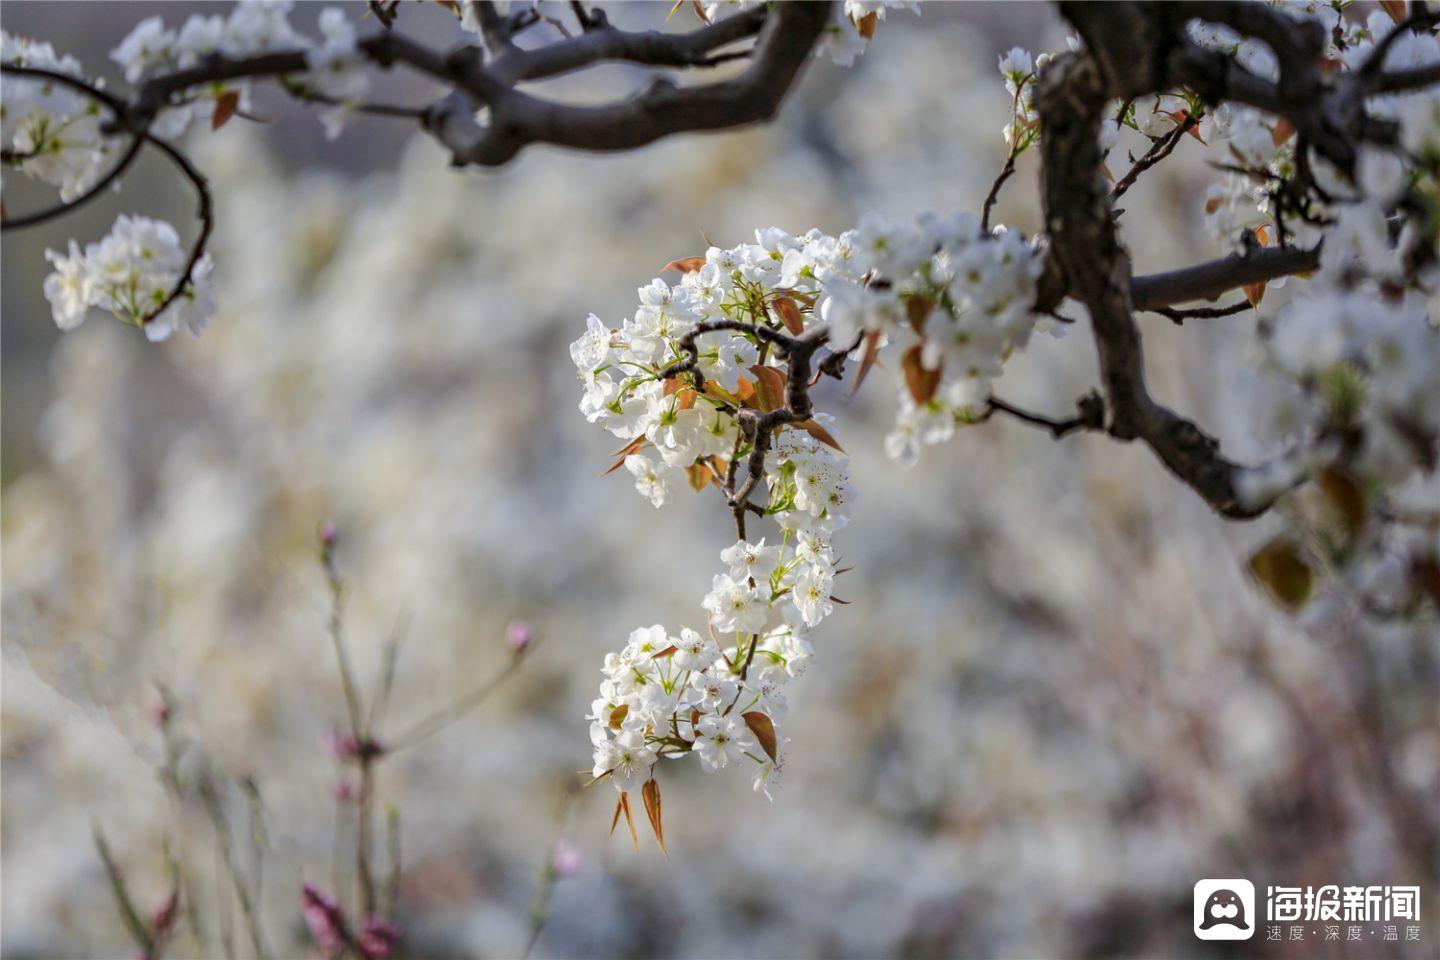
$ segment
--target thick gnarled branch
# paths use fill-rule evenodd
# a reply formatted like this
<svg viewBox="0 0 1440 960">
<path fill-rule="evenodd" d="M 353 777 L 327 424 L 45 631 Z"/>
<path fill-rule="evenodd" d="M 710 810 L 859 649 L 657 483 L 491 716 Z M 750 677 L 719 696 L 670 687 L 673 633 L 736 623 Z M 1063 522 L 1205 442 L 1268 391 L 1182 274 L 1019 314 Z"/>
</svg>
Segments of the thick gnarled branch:
<svg viewBox="0 0 1440 960">
<path fill-rule="evenodd" d="M 1110 94 L 1097 61 L 1084 53 L 1058 56 L 1047 68 L 1036 97 L 1045 133 L 1042 139 L 1042 194 L 1053 255 L 1068 293 L 1086 306 L 1092 320 L 1106 402 L 1106 430 L 1117 440 L 1143 439 L 1171 471 L 1224 516 L 1239 518 L 1254 516 L 1268 506 L 1245 503 L 1236 491 L 1236 480 L 1242 468 L 1221 456 L 1217 442 L 1187 420 L 1152 400 L 1146 385 L 1140 333 L 1132 314 L 1130 260 L 1120 243 L 1100 170 L 1099 128 Z"/>
</svg>

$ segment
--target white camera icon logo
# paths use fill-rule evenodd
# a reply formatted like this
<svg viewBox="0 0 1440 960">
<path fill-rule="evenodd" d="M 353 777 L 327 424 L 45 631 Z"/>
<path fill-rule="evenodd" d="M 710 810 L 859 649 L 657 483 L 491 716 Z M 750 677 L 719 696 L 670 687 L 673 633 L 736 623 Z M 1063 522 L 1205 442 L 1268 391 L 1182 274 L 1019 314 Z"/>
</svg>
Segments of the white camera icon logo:
<svg viewBox="0 0 1440 960">
<path fill-rule="evenodd" d="M 1254 935 L 1256 922 L 1254 885 L 1249 881 L 1242 879 L 1207 879 L 1197 882 L 1194 888 L 1193 914 L 1195 935 L 1202 940 L 1246 940 Z"/>
</svg>

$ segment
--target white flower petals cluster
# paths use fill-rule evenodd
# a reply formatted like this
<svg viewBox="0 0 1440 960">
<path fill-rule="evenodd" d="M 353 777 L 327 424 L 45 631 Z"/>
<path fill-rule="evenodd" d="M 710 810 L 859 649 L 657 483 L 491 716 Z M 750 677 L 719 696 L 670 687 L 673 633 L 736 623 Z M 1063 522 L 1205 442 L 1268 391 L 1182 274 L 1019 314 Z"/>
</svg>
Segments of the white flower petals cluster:
<svg viewBox="0 0 1440 960">
<path fill-rule="evenodd" d="M 865 220 L 857 230 L 842 236 L 845 270 L 833 269 L 856 282 L 828 285 L 820 308 L 835 341 L 847 344 L 859 335 L 912 346 L 903 357 L 908 379 L 900 390 L 896 428 L 887 439 L 887 454 L 903 462 L 914 462 L 921 446 L 948 440 L 957 425 L 972 421 L 1007 358 L 1025 347 L 1037 327 L 1048 329 L 1049 320 L 1033 313 L 1037 282 L 1044 264 L 1031 243 L 1020 233 L 999 227 L 985 236 L 975 215 L 964 212 L 948 218 L 922 217 L 915 221 Z M 919 392 L 907 374 L 928 371 L 938 378 L 932 390 Z"/>
<path fill-rule="evenodd" d="M 784 765 L 780 724 L 788 713 L 787 686 L 806 669 L 814 652 L 809 632 L 831 612 L 835 571 L 828 539 L 816 530 L 787 530 L 777 545 L 741 540 L 720 554 L 728 570 L 716 576 L 702 604 L 708 621 L 703 632 L 687 627 L 670 636 L 660 624 L 634 630 L 623 650 L 606 655 L 599 692 L 590 713 L 595 778 L 609 777 L 620 792 L 632 791 L 654 776 L 653 766 L 662 758 L 678 759 L 693 753 L 707 772 L 735 765 L 753 772 L 755 790 L 770 793 Z M 833 504 L 821 511 L 834 520 L 838 510 Z"/>
<path fill-rule="evenodd" d="M 198 335 L 216 308 L 210 278 L 212 263 L 208 253 L 199 259 L 183 292 L 159 314 L 151 316 L 166 300 L 183 275 L 189 256 L 171 224 L 141 216 L 120 215 L 107 237 L 80 250 L 76 241 L 70 240 L 68 252 L 46 251 L 46 256 L 55 268 L 44 282 L 44 292 L 51 305 L 53 318 L 60 329 L 68 331 L 80 325 L 93 310 L 109 311 L 126 324 L 142 326 L 148 339 L 160 342 L 182 327 Z"/>
<path fill-rule="evenodd" d="M 69 202 L 89 190 L 103 173 L 107 157 L 113 154 L 118 141 L 102 135 L 103 108 L 82 93 L 58 81 L 6 75 L 0 100 L 0 142 L 13 155 L 22 174 L 59 188 L 61 200 Z M 0 59 L 7 65 L 39 69 L 82 78 L 81 66 L 74 57 L 58 55 L 51 44 L 15 37 L 0 30 Z"/>
<path fill-rule="evenodd" d="M 344 105 L 360 100 L 369 88 L 367 62 L 358 49 L 356 27 L 339 7 L 327 7 L 318 17 L 322 40 L 317 44 L 290 25 L 291 0 L 241 0 L 227 17 L 191 15 L 178 30 L 171 30 L 158 15 L 140 22 L 110 56 L 124 68 L 127 80 L 132 84 L 159 73 L 195 66 L 206 57 L 215 54 L 236 58 L 272 52 L 305 51 L 309 71 L 297 79 L 315 93 L 342 105 L 320 115 L 329 137 L 337 136 L 347 115 Z M 189 105 L 167 108 L 157 120 L 157 132 L 164 136 L 178 136 L 193 119 L 207 120 L 213 116 L 218 102 L 227 97 L 242 110 L 249 107 L 249 85 L 243 81 L 208 84 Z"/>
<path fill-rule="evenodd" d="M 837 237 L 815 230 L 797 236 L 776 228 L 757 230 L 755 241 L 675 264 L 684 272 L 676 285 L 658 278 L 639 290 L 636 314 L 614 329 L 593 315 L 570 349 L 582 385 L 581 412 L 625 442 L 621 460 L 641 494 L 659 507 L 681 489 L 734 482 L 736 467 L 750 460 L 754 440 L 740 432 L 736 408 L 773 409 L 785 378 L 759 326 L 782 336 L 803 336 L 823 322 L 831 344 L 877 350 L 886 343 L 907 344 L 905 365 L 921 367 L 940 385 L 934 396 L 916 402 L 906 389 L 894 454 L 911 458 L 918 443 L 938 440 L 941 430 L 921 427 L 926 418 L 954 424 L 970 416 L 967 403 L 983 399 L 1007 356 L 1025 346 L 1037 323 L 1032 311 L 1041 261 L 1025 237 L 1002 228 L 984 236 L 974 215 L 904 221 L 869 220 Z M 848 523 L 853 495 L 845 459 L 817 413 L 814 419 L 777 430 L 763 459 L 764 513 L 780 527 L 779 543 L 739 541 L 721 554 L 726 569 L 703 600 L 704 630 L 684 629 L 674 637 L 658 626 L 635 631 L 625 649 L 606 658 L 601 692 L 591 712 L 596 777 L 610 776 L 622 792 L 646 782 L 657 759 L 698 753 L 707 770 L 748 759 L 757 765 L 757 789 L 771 781 L 780 760 L 774 726 L 786 712 L 783 688 L 810 660 L 809 635 L 835 608 L 832 536 Z M 686 335 L 692 335 L 700 390 L 687 369 Z"/>
</svg>

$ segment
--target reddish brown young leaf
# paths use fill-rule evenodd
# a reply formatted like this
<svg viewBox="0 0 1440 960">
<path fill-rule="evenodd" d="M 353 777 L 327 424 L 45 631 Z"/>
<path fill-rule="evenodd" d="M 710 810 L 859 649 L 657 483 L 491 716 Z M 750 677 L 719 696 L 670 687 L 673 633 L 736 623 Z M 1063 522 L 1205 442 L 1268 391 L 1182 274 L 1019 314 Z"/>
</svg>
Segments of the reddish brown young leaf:
<svg viewBox="0 0 1440 960">
<path fill-rule="evenodd" d="M 707 15 L 703 3 L 699 0 L 692 0 L 692 5 L 697 16 L 704 23 L 710 23 L 710 19 Z"/>
<path fill-rule="evenodd" d="M 632 837 L 632 842 L 638 852 L 638 833 L 634 824 L 632 812 L 628 797 L 628 792 L 620 792 L 619 808 L 623 813 L 626 822 Z M 612 821 L 612 833 L 613 835 L 614 824 Z"/>
<path fill-rule="evenodd" d="M 1403 0 L 1380 0 L 1380 5 L 1390 17 L 1394 23 L 1398 24 L 1407 18 L 1407 3 Z"/>
<path fill-rule="evenodd" d="M 1190 115 L 1189 111 L 1183 109 L 1174 111 L 1169 114 L 1175 121 L 1177 125 L 1183 124 L 1189 119 Z M 1206 144 L 1199 132 L 1199 127 L 1198 122 L 1188 128 L 1188 134 L 1201 143 Z"/>
<path fill-rule="evenodd" d="M 617 802 L 614 813 L 612 817 L 612 822 L 610 830 L 610 835 L 612 836 L 618 824 L 622 812 L 624 796 L 623 792 Z"/>
<path fill-rule="evenodd" d="M 673 644 L 665 649 L 653 655 L 652 659 L 658 660 L 673 656 L 679 648 Z"/>
<path fill-rule="evenodd" d="M 907 318 L 913 330 L 919 335 L 923 336 L 927 319 L 933 310 L 935 305 L 929 298 L 915 296 L 907 299 L 905 305 Z"/>
<path fill-rule="evenodd" d="M 1278 148 L 1291 138 L 1295 132 L 1295 129 L 1288 119 L 1280 118 L 1272 129 L 1272 142 L 1274 146 Z"/>
<path fill-rule="evenodd" d="M 864 347 L 859 368 L 848 395 L 852 396 L 856 393 L 876 361 L 880 347 L 881 330 L 867 332 L 864 338 Z"/>
<path fill-rule="evenodd" d="M 1257 307 L 1263 298 L 1266 288 L 1266 282 L 1262 281 L 1258 283 L 1243 285 L 1242 290 L 1252 308 Z M 1263 224 L 1254 229 L 1254 234 L 1262 247 L 1268 245 L 1269 229 L 1268 224 Z"/>
<path fill-rule="evenodd" d="M 692 490 L 698 492 L 704 489 L 711 481 L 712 475 L 708 466 L 703 463 L 696 463 L 686 468 L 687 481 Z"/>
<path fill-rule="evenodd" d="M 775 298 L 772 302 L 772 307 L 775 313 L 781 320 L 790 333 L 797 335 L 804 330 L 804 320 L 796 301 L 788 297 L 781 296 Z"/>
<path fill-rule="evenodd" d="M 642 435 L 617 452 L 616 459 L 607 469 L 602 472 L 601 476 L 605 476 L 623 466 L 625 459 L 632 454 L 637 452 L 645 446 L 647 439 Z"/>
<path fill-rule="evenodd" d="M 239 92 L 235 90 L 229 90 L 216 99 L 211 125 L 213 130 L 217 130 L 224 126 L 234 115 L 238 107 L 239 101 Z"/>
<path fill-rule="evenodd" d="M 742 714 L 743 718 L 766 754 L 773 762 L 777 761 L 777 739 L 773 723 L 766 713 L 756 711 L 752 711 Z"/>
<path fill-rule="evenodd" d="M 917 344 L 910 347 L 902 357 L 902 367 L 907 387 L 915 403 L 923 405 L 933 398 L 940 383 L 942 373 L 939 369 L 929 370 L 924 367 L 921 359 L 922 351 L 921 345 Z"/>
<path fill-rule="evenodd" d="M 803 430 L 819 441 L 843 453 L 843 448 L 835 438 L 821 425 L 813 419 L 809 419 L 792 425 Z"/>
<path fill-rule="evenodd" d="M 664 837 L 661 794 L 657 781 L 653 777 L 642 786 L 642 796 L 649 821 L 658 844 L 668 859 L 668 853 Z"/>
<path fill-rule="evenodd" d="M 1313 573 L 1298 544 L 1286 536 L 1277 536 L 1262 547 L 1252 556 L 1248 564 L 1250 572 L 1265 589 L 1275 603 L 1291 613 L 1298 609 L 1309 599 L 1313 581 Z"/>
<path fill-rule="evenodd" d="M 861 36 L 868 40 L 872 38 L 875 32 L 878 19 L 878 13 L 873 11 L 854 21 L 857 30 Z"/>
<path fill-rule="evenodd" d="M 698 271 L 706 265 L 706 259 L 703 257 L 689 257 L 672 261 L 668 263 L 662 268 L 662 272 L 673 269 L 686 273 Z"/>
<path fill-rule="evenodd" d="M 786 375 L 774 367 L 755 365 L 750 368 L 756 377 L 755 386 L 755 397 L 756 405 L 762 412 L 769 412 L 783 407 L 785 401 Z"/>
<path fill-rule="evenodd" d="M 1317 483 L 1329 504 L 1349 533 L 1354 534 L 1364 527 L 1368 514 L 1367 502 L 1360 484 L 1354 476 L 1340 468 L 1330 467 L 1321 472 L 1317 478 Z"/>
<path fill-rule="evenodd" d="M 619 730 L 627 716 L 629 708 L 629 704 L 622 704 L 611 711 L 609 718 L 609 726 L 613 729 Z"/>
</svg>

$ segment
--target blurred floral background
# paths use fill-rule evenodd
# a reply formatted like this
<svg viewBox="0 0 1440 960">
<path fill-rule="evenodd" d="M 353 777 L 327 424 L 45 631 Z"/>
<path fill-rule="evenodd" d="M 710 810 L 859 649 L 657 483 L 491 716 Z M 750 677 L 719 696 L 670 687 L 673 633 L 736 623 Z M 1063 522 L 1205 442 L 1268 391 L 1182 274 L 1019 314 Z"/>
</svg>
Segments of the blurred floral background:
<svg viewBox="0 0 1440 960">
<path fill-rule="evenodd" d="M 905 470 L 882 455 L 896 397 L 883 371 L 848 402 L 830 395 L 861 499 L 844 541 L 843 607 L 816 636 L 816 662 L 792 699 L 790 764 L 773 804 L 739 778 L 676 768 L 665 782 L 669 856 L 608 831 L 613 790 L 568 791 L 589 759 L 585 720 L 601 656 L 637 625 L 691 618 L 732 525 L 717 499 L 697 496 L 657 514 L 620 473 L 599 477 L 613 450 L 581 417 L 567 347 L 591 311 L 617 325 L 664 262 L 746 240 L 756 227 L 847 229 L 862 215 L 976 209 L 1003 159 L 1008 101 L 994 64 L 1007 46 L 1063 47 L 1060 22 L 1045 5 L 948 4 L 889 19 L 855 69 L 815 62 L 776 123 L 744 132 L 679 138 L 613 158 L 531 149 L 502 171 L 454 173 L 440 150 L 403 123 L 364 118 L 327 143 L 315 115 L 262 92 L 263 123 L 236 122 L 191 144 L 216 193 L 218 315 L 204 335 L 155 345 L 111 322 L 59 336 L 41 293 L 45 248 L 97 238 L 121 209 L 188 222 L 192 199 L 161 165 L 139 167 L 119 195 L 61 222 L 5 238 L 3 261 L 3 952 L 7 957 L 120 956 L 132 952 L 90 832 L 103 828 L 140 906 L 158 907 L 169 886 L 164 837 L 196 883 L 206 938 L 174 950 L 217 949 L 227 915 L 237 952 L 249 951 L 203 803 L 169 798 L 160 781 L 159 685 L 169 689 L 190 772 L 211 771 L 242 867 L 262 867 L 256 913 L 277 956 L 313 953 L 300 913 L 300 883 L 329 886 L 350 823 L 336 789 L 349 776 L 326 745 L 346 714 L 326 627 L 330 604 L 315 531 L 333 521 L 355 672 L 369 686 L 389 636 L 404 629 L 389 716 L 401 727 L 483 683 L 507 664 L 506 623 L 528 621 L 538 641 L 515 675 L 475 714 L 381 766 L 376 796 L 399 815 L 403 848 L 398 907 L 404 956 L 516 956 L 526 948 L 543 868 L 560 840 L 568 857 L 535 956 L 1203 956 L 1190 930 L 1191 888 L 1199 878 L 1240 876 L 1262 884 L 1424 884 L 1424 937 L 1384 955 L 1434 955 L 1440 755 L 1434 622 L 1381 628 L 1321 604 L 1300 624 L 1275 609 L 1244 573 L 1244 558 L 1273 528 L 1222 522 L 1141 448 L 1081 434 L 1059 442 L 1009 421 L 971 428 Z M 1244 395 L 1233 389 L 1247 316 L 1181 326 L 1143 317 L 1154 389 L 1245 456 Z M 1198 208 L 1212 172 L 1181 150 L 1127 196 L 1126 235 L 1142 273 L 1214 256 Z M 4 29 L 49 40 L 96 70 L 133 23 L 154 11 L 178 19 L 200 4 L 7 3 Z M 1093 346 L 1082 328 L 1013 360 L 998 390 L 1011 401 L 1062 415 L 1095 381 Z M 1040 225 L 1028 155 L 997 216 L 1025 230 Z M 1377 944 L 1256 942 L 1255 956 L 1376 955 Z M 441 9 L 404 5 L 399 28 L 434 40 L 456 29 Z M 670 4 L 631 3 L 612 14 L 626 25 L 659 25 Z M 627 67 L 605 68 L 599 82 L 614 91 L 640 82 Z M 395 78 L 386 92 L 423 104 L 426 85 Z"/>
</svg>

